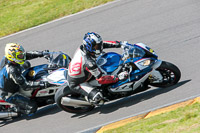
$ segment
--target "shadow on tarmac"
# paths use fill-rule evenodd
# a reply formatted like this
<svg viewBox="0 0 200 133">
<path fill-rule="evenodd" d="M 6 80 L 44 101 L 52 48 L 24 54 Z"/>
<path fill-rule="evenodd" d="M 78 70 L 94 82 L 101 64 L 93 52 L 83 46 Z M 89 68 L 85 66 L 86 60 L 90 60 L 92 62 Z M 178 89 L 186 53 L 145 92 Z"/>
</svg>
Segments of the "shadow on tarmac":
<svg viewBox="0 0 200 133">
<path fill-rule="evenodd" d="M 78 117 L 81 118 L 86 117 L 90 115 L 98 113 L 102 114 L 106 114 L 111 113 L 119 109 L 119 108 L 128 107 L 136 104 L 142 101 L 144 101 L 154 97 L 161 94 L 166 93 L 175 89 L 191 81 L 192 80 L 187 80 L 180 82 L 173 86 L 165 88 L 160 88 L 150 89 L 146 91 L 135 94 L 131 96 L 125 97 L 114 101 L 104 105 L 102 107 L 98 107 L 93 110 L 89 112 L 78 114 L 73 115 L 72 118 L 74 117 Z"/>
<path fill-rule="evenodd" d="M 53 105 L 44 106 L 46 107 L 39 108 L 37 112 L 33 114 L 29 115 L 24 115 L 16 118 L 10 119 L 4 119 L 0 120 L 0 127 L 2 127 L 9 124 L 20 121 L 25 119 L 27 120 L 31 120 L 43 117 L 44 116 L 51 115 L 57 113 L 61 111 L 62 110 L 58 108 L 56 104 L 51 104 Z"/>
</svg>

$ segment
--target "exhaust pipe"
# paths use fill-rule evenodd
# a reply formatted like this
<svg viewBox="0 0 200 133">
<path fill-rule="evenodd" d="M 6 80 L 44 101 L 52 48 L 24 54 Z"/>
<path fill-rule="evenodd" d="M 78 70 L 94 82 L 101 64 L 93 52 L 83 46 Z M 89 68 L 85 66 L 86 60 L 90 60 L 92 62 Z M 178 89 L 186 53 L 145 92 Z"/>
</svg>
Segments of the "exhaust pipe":
<svg viewBox="0 0 200 133">
<path fill-rule="evenodd" d="M 18 113 L 12 112 L 0 112 L 0 119 L 5 118 L 13 117 L 17 117 L 18 115 Z"/>
<path fill-rule="evenodd" d="M 92 104 L 86 101 L 76 99 L 65 97 L 64 96 L 61 100 L 61 104 L 67 106 L 76 106 L 80 107 L 89 106 Z"/>
</svg>

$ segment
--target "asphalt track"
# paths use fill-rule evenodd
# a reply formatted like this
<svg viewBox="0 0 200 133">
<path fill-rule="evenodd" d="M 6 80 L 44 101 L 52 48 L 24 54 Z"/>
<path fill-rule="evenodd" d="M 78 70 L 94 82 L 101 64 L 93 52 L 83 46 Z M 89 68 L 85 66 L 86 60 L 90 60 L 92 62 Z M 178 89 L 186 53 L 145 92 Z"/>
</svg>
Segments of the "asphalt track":
<svg viewBox="0 0 200 133">
<path fill-rule="evenodd" d="M 174 63 L 179 67 L 182 73 L 182 77 L 179 83 L 175 86 L 163 89 L 161 88 L 153 88 L 143 93 L 126 98 L 111 102 L 100 108 L 97 108 L 90 112 L 84 114 L 78 115 L 67 113 L 59 109 L 54 105 L 41 109 L 33 116 L 19 118 L 13 121 L 0 121 L 1 127 L 0 129 L 1 133 L 8 133 L 12 132 L 19 133 L 31 133 L 35 132 L 42 133 L 63 133 L 86 132 L 93 132 L 103 125 L 145 112 L 145 111 L 157 108 L 190 98 L 191 97 L 196 97 L 200 95 L 199 78 L 200 73 L 199 69 L 200 63 L 199 59 L 200 57 L 200 1 L 198 0 L 141 0 L 117 0 L 115 2 L 74 15 L 34 28 L 6 37 L 0 39 L 0 55 L 2 58 L 4 51 L 4 44 L 10 42 L 17 42 L 22 44 L 26 50 L 43 50 L 48 49 L 51 51 L 63 51 L 72 56 L 76 49 L 82 42 L 83 34 L 89 31 L 95 31 L 102 35 L 104 40 L 126 40 L 133 43 L 140 42 L 146 43 L 149 46 L 156 51 L 160 59 Z M 44 63 L 44 59 L 32 60 L 33 65 Z M 111 49 L 117 52 L 121 52 L 121 49 Z"/>
</svg>

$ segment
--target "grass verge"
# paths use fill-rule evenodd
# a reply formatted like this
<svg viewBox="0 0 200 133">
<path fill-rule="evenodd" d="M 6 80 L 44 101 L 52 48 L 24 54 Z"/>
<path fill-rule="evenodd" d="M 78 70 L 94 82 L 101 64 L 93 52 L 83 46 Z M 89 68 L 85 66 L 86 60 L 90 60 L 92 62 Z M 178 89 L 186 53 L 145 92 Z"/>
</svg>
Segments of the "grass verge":
<svg viewBox="0 0 200 133">
<path fill-rule="evenodd" d="M 187 107 L 182 107 L 170 112 L 161 114 L 150 118 L 140 120 L 112 130 L 105 131 L 104 133 L 199 133 L 200 129 L 200 120 L 199 122 L 200 116 L 199 114 L 200 110 L 200 103 L 196 103 L 194 104 L 185 106 Z"/>
<path fill-rule="evenodd" d="M 73 14 L 88 8 L 94 7 L 98 5 L 106 3 L 114 0 L 0 0 L 0 37 L 2 37 L 22 30 L 39 25 L 46 22 L 62 17 L 68 15 Z"/>
</svg>

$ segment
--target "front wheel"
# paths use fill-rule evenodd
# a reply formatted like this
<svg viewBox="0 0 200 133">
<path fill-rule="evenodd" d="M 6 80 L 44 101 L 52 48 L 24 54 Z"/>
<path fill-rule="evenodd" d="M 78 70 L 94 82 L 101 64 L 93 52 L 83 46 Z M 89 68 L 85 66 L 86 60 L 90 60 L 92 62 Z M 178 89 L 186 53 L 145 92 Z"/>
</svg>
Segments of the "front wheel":
<svg viewBox="0 0 200 133">
<path fill-rule="evenodd" d="M 70 91 L 69 87 L 67 87 L 63 89 L 58 89 L 58 90 L 55 95 L 55 101 L 58 106 L 58 107 L 67 112 L 74 113 L 82 113 L 90 111 L 95 107 L 92 105 L 82 107 L 70 106 L 66 106 L 61 104 L 61 101 L 63 97 L 73 98 L 77 98 L 81 96 L 79 94 L 75 94 Z"/>
<path fill-rule="evenodd" d="M 161 65 L 156 70 L 160 72 L 163 77 L 163 81 L 160 83 L 150 83 L 150 85 L 157 87 L 167 87 L 171 86 L 175 84 L 179 81 L 181 77 L 181 73 L 178 67 L 171 63 L 164 61 L 163 61 Z"/>
</svg>

